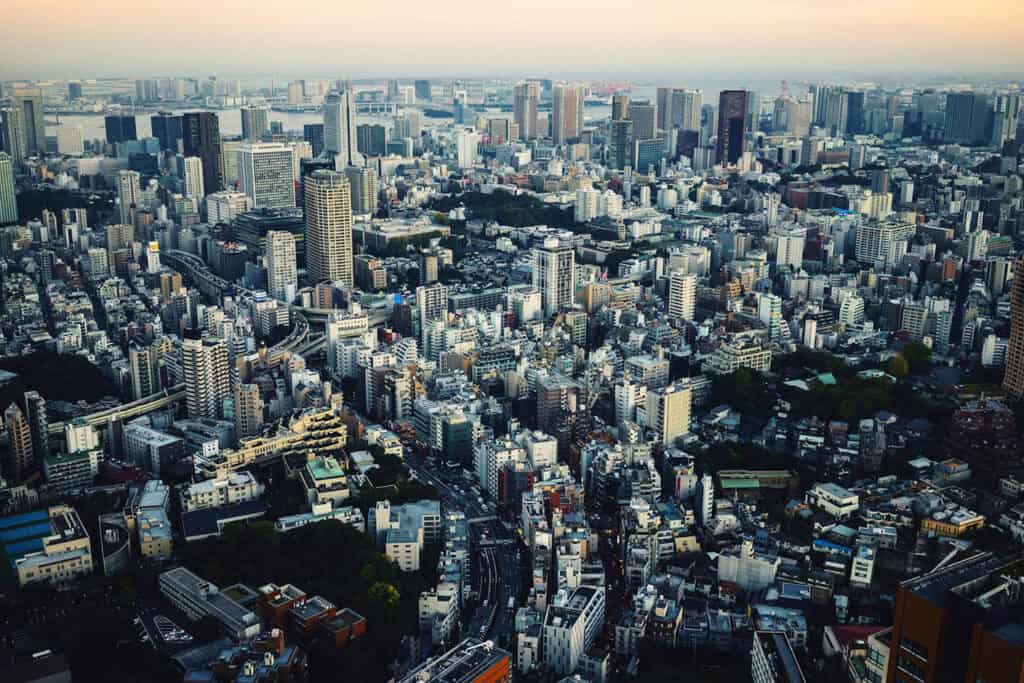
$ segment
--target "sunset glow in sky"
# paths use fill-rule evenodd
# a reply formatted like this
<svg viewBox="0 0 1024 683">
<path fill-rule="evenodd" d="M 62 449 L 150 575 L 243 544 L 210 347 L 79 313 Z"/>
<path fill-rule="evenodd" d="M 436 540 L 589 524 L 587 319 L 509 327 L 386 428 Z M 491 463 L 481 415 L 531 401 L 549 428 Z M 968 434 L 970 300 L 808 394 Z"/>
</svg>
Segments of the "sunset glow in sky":
<svg viewBox="0 0 1024 683">
<path fill-rule="evenodd" d="M 863 0 L 854 3 L 835 0 L 652 0 L 644 3 L 603 0 L 521 0 L 507 4 L 461 0 L 391 0 L 174 0 L 166 3 L 135 0 L 3 0 L 6 31 L 0 45 L 0 79 L 102 76 L 149 76 L 193 73 L 233 75 L 273 73 L 344 74 L 354 77 L 436 75 L 520 75 L 529 71 L 564 77 L 653 77 L 674 71 L 735 72 L 747 69 L 808 73 L 828 71 L 950 73 L 959 74 L 1024 72 L 1024 2 L 1017 0 Z"/>
</svg>

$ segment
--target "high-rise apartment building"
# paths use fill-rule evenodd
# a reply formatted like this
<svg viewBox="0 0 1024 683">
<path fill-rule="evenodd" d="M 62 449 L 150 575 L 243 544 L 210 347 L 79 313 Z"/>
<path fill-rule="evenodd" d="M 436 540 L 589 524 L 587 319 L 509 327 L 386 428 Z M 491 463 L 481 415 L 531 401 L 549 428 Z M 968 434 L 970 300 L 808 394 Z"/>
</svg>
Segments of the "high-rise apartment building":
<svg viewBox="0 0 1024 683">
<path fill-rule="evenodd" d="M 743 153 L 746 132 L 747 106 L 747 90 L 725 90 L 720 93 L 718 116 L 718 130 L 716 151 L 718 164 L 735 164 Z"/>
<path fill-rule="evenodd" d="M 540 83 L 526 82 L 515 86 L 514 95 L 514 120 L 518 127 L 520 139 L 531 140 L 539 137 L 537 112 L 541 91 Z"/>
<path fill-rule="evenodd" d="M 267 271 L 268 293 L 276 299 L 289 303 L 295 298 L 297 287 L 297 273 L 295 239 L 291 232 L 270 230 L 266 235 L 266 250 L 265 259 Z"/>
<path fill-rule="evenodd" d="M 563 308 L 572 305 L 575 293 L 575 254 L 571 245 L 562 243 L 557 237 L 547 237 L 541 247 L 534 249 L 534 262 L 532 276 L 532 284 L 541 292 L 545 316 L 553 315 Z"/>
<path fill-rule="evenodd" d="M 657 440 L 663 444 L 672 444 L 675 439 L 688 433 L 690 428 L 692 396 L 692 390 L 687 382 L 678 382 L 665 387 L 655 388 L 647 392 L 645 409 L 647 426 L 654 433 Z"/>
<path fill-rule="evenodd" d="M 184 193 L 186 197 L 194 198 L 199 202 L 205 197 L 202 160 L 198 157 L 192 156 L 183 158 L 184 184 Z"/>
<path fill-rule="evenodd" d="M 14 168 L 20 167 L 26 155 L 25 147 L 26 143 L 22 110 L 16 106 L 10 107 L 0 107 L 0 151 L 6 152 L 11 157 Z"/>
<path fill-rule="evenodd" d="M 140 173 L 130 170 L 122 170 L 118 172 L 117 183 L 121 224 L 134 224 L 134 209 L 138 203 L 141 190 L 140 183 Z"/>
<path fill-rule="evenodd" d="M 352 209 L 353 214 L 371 214 L 375 212 L 377 207 L 378 179 L 376 171 L 372 168 L 366 167 L 350 167 L 345 169 L 345 174 L 350 186 Z"/>
<path fill-rule="evenodd" d="M 234 393 L 234 405 L 236 432 L 238 439 L 259 435 L 262 430 L 264 405 L 260 393 L 258 385 L 254 384 L 239 384 Z"/>
<path fill-rule="evenodd" d="M 181 348 L 182 368 L 185 377 L 187 410 L 190 418 L 217 418 L 223 415 L 223 400 L 231 395 L 230 391 L 227 343 L 223 339 L 215 337 L 202 338 L 197 331 L 189 331 L 183 340 Z"/>
<path fill-rule="evenodd" d="M 159 349 L 155 343 L 148 343 L 142 338 L 132 340 L 129 344 L 129 360 L 132 378 L 132 389 L 133 399 L 138 400 L 156 393 L 161 389 L 159 366 Z"/>
<path fill-rule="evenodd" d="M 462 169 L 472 168 L 475 164 L 478 151 L 479 141 L 479 136 L 476 131 L 470 128 L 466 128 L 458 131 L 456 134 L 456 162 L 458 167 Z"/>
<path fill-rule="evenodd" d="M 694 320 L 696 300 L 697 276 L 677 269 L 671 273 L 669 280 L 668 315 L 682 320 L 690 321 Z"/>
<path fill-rule="evenodd" d="M 265 135 L 269 133 L 269 109 L 263 106 L 247 105 L 240 108 L 242 135 L 243 139 L 250 140 L 260 140 Z"/>
<path fill-rule="evenodd" d="M 1024 274 L 1024 256 L 1019 256 L 1013 268 L 1014 276 L 1011 283 L 1011 330 L 1007 348 L 1004 379 L 1002 385 L 1005 390 L 1014 397 L 1018 399 L 1024 397 Z"/>
<path fill-rule="evenodd" d="M 338 281 L 347 286 L 353 286 L 352 212 L 350 186 L 343 174 L 327 170 L 317 170 L 304 180 L 307 270 L 311 283 Z"/>
<path fill-rule="evenodd" d="M 577 138 L 582 127 L 583 115 L 583 96 L 581 87 L 577 85 L 566 85 L 560 84 L 552 87 L 551 136 L 555 144 L 564 144 L 569 140 Z"/>
<path fill-rule="evenodd" d="M 283 143 L 261 143 L 255 142 L 243 144 L 238 151 L 238 166 L 241 191 L 249 197 L 255 209 L 270 208 L 289 208 L 295 206 L 295 184 L 293 150 Z"/>
<path fill-rule="evenodd" d="M 702 91 L 686 89 L 672 89 L 671 108 L 669 114 L 666 118 L 671 127 L 677 127 L 683 130 L 694 131 L 699 131 L 701 127 Z"/>
<path fill-rule="evenodd" d="M 202 161 L 204 192 L 209 193 L 218 192 L 224 188 L 224 172 L 218 115 L 211 112 L 192 112 L 182 115 L 182 155 L 199 157 Z"/>
<path fill-rule="evenodd" d="M 16 188 L 14 176 L 14 162 L 11 156 L 5 152 L 0 152 L 0 226 L 18 222 L 18 212 L 16 198 Z"/>
<path fill-rule="evenodd" d="M 3 477 L 15 485 L 19 484 L 29 472 L 34 465 L 35 461 L 30 426 L 23 412 L 16 403 L 12 402 L 4 413 L 4 419 L 10 442 L 8 459 L 3 468 Z"/>
<path fill-rule="evenodd" d="M 432 353 L 429 342 L 429 322 L 446 320 L 448 311 L 448 289 L 444 284 L 435 283 L 417 287 L 415 295 L 421 335 L 421 347 L 425 356 L 431 357 Z"/>
</svg>

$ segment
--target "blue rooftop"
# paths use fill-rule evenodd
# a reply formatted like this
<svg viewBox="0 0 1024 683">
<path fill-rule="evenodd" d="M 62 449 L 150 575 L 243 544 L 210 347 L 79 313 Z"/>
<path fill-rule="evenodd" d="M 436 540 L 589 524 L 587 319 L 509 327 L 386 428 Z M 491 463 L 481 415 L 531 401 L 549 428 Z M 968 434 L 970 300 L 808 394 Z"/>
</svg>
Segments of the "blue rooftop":
<svg viewBox="0 0 1024 683">
<path fill-rule="evenodd" d="M 0 518 L 0 530 L 4 530 L 19 526 L 38 522 L 49 519 L 48 511 L 43 510 L 36 511 Z"/>
</svg>

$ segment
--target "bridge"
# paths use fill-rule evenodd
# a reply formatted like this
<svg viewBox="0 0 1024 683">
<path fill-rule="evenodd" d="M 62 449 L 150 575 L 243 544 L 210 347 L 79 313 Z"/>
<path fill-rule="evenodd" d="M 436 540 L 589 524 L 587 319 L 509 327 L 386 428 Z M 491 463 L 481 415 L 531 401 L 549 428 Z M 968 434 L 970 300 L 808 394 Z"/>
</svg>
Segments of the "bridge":
<svg viewBox="0 0 1024 683">
<path fill-rule="evenodd" d="M 90 414 L 82 417 L 90 426 L 99 427 L 105 425 L 112 419 L 127 420 L 173 404 L 185 399 L 186 394 L 185 383 L 166 388 L 162 391 L 134 401 Z M 54 422 L 49 424 L 49 434 L 54 435 L 63 434 L 65 422 Z"/>
</svg>

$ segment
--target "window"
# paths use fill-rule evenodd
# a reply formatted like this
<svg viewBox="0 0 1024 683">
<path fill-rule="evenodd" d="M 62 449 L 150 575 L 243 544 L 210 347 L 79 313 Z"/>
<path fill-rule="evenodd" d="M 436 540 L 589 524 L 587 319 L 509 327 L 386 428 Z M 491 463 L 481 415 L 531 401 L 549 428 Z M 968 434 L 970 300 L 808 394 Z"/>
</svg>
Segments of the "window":
<svg viewBox="0 0 1024 683">
<path fill-rule="evenodd" d="M 901 649 L 915 656 L 923 661 L 928 661 L 928 648 L 920 643 L 906 636 L 902 636 L 900 642 Z"/>
<path fill-rule="evenodd" d="M 923 682 L 925 679 L 925 674 L 924 669 L 920 666 L 911 658 L 901 655 L 898 660 L 897 666 L 897 670 L 910 679 Z"/>
</svg>

